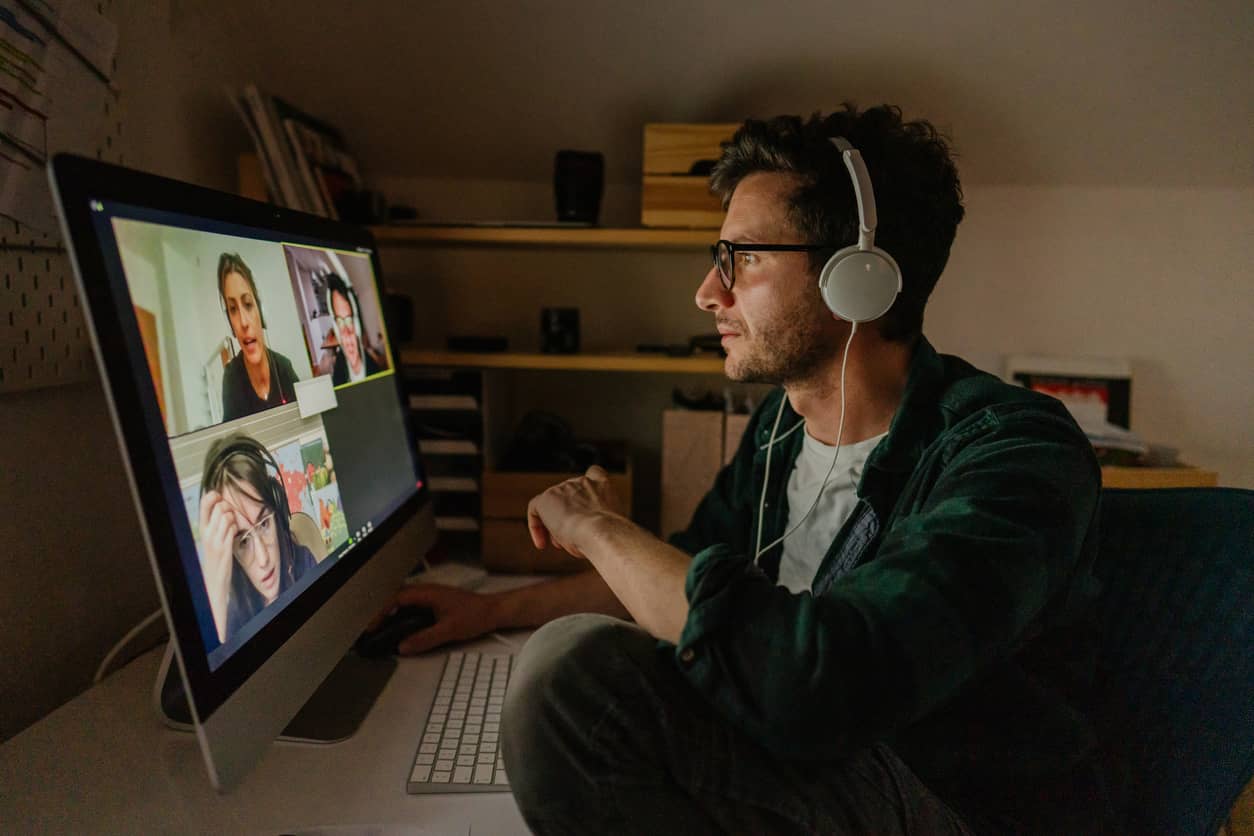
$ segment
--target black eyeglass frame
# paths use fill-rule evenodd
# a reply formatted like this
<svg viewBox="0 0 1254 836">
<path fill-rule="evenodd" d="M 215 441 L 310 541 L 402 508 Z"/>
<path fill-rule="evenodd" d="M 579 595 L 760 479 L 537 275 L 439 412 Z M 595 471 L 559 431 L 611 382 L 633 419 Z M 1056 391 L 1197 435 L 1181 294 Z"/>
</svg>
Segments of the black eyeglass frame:
<svg viewBox="0 0 1254 836">
<path fill-rule="evenodd" d="M 736 243 L 722 238 L 710 247 L 710 253 L 724 290 L 731 291 L 735 282 L 735 258 L 737 252 L 811 252 L 823 250 L 839 250 L 841 245 L 819 244 L 780 244 Z M 729 254 L 728 263 L 728 272 L 725 272 L 719 258 L 719 248 L 726 248 Z"/>
</svg>

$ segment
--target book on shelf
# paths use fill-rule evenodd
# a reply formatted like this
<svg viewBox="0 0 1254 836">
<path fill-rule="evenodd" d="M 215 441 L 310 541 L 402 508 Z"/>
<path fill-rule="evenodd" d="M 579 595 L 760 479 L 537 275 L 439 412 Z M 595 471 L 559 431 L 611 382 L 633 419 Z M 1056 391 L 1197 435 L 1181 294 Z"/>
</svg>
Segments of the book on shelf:
<svg viewBox="0 0 1254 836">
<path fill-rule="evenodd" d="M 275 203 L 284 203 L 279 197 L 281 193 L 278 175 L 274 163 L 274 158 L 264 150 L 265 141 L 262 137 L 260 125 L 254 117 L 252 108 L 242 95 L 238 95 L 229 85 L 225 90 L 226 96 L 245 126 L 256 149 L 268 193 Z"/>
<path fill-rule="evenodd" d="M 480 527 L 479 521 L 473 517 L 467 516 L 437 516 L 435 519 L 437 530 L 442 532 L 446 531 L 455 532 L 472 532 L 479 531 Z"/>
<path fill-rule="evenodd" d="M 240 94 L 229 88 L 227 94 L 246 127 L 260 157 L 267 187 L 274 202 L 289 208 L 338 219 L 337 205 L 347 193 L 359 190 L 363 185 L 357 162 L 348 151 L 343 135 L 334 126 L 309 114 L 281 98 L 268 94 L 254 84 L 247 84 Z"/>
<path fill-rule="evenodd" d="M 419 450 L 425 455 L 476 455 L 480 452 L 474 441 L 457 439 L 419 439 Z"/>
<path fill-rule="evenodd" d="M 474 477 L 466 476 L 432 476 L 428 483 L 431 490 L 438 493 L 477 493 L 479 489 L 479 483 Z"/>
<path fill-rule="evenodd" d="M 431 411 L 477 411 L 479 407 L 476 398 L 470 395 L 450 394 L 409 394 L 408 403 L 411 409 Z"/>
</svg>

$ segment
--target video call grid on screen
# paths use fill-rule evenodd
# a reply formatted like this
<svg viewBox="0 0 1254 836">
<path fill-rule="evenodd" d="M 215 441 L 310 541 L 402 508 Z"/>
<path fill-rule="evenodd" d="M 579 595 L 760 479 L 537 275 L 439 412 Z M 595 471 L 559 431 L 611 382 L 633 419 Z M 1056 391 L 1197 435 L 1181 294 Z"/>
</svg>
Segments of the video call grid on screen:
<svg viewBox="0 0 1254 836">
<path fill-rule="evenodd" d="M 121 204 L 92 201 L 93 215 L 109 268 L 127 290 L 147 368 L 135 372 L 152 386 L 170 444 L 192 548 L 181 555 L 210 669 L 215 669 L 420 487 L 392 377 L 394 368 L 370 254 L 248 227 Z M 238 461 L 253 460 L 260 478 L 239 488 L 256 502 L 230 508 L 237 524 L 227 597 L 211 595 L 209 577 L 225 577 L 206 556 L 224 551 L 208 549 L 201 529 L 206 491 L 201 479 L 216 445 L 232 444 Z M 322 412 L 303 409 L 301 394 L 318 377 Z"/>
</svg>

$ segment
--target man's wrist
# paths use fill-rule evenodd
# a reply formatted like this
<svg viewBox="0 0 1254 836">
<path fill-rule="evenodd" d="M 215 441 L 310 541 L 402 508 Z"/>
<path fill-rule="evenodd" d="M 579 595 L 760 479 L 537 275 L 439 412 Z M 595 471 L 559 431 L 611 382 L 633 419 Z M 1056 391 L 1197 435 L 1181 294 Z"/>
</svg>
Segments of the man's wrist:
<svg viewBox="0 0 1254 836">
<path fill-rule="evenodd" d="M 620 555 L 635 542 L 634 538 L 645 531 L 624 515 L 606 511 L 592 513 L 584 524 L 578 544 L 580 550 L 593 568 L 602 571 L 600 562 L 613 559 L 615 555 Z"/>
<path fill-rule="evenodd" d="M 582 524 L 578 544 L 579 548 L 590 558 L 596 552 L 608 548 L 628 528 L 634 527 L 634 523 L 620 514 L 607 511 L 598 511 L 588 514 Z"/>
<path fill-rule="evenodd" d="M 517 595 L 511 595 L 511 591 L 486 594 L 488 623 L 486 632 L 490 632 L 522 625 L 515 623 L 518 619 Z"/>
</svg>

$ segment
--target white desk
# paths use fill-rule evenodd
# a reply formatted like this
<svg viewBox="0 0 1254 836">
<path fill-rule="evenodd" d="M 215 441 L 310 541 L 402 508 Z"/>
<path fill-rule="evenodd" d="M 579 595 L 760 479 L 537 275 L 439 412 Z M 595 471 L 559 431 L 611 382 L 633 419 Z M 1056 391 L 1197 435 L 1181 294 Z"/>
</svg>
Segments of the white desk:
<svg viewBox="0 0 1254 836">
<path fill-rule="evenodd" d="M 528 832 L 510 793 L 411 796 L 405 790 L 409 768 L 444 662 L 441 652 L 402 660 L 357 734 L 343 743 L 324 745 L 275 743 L 241 785 L 225 796 L 215 793 L 209 783 L 195 736 L 166 728 L 156 713 L 150 697 L 163 649 L 145 654 L 0 747 L 0 832 L 182 833 L 285 833 L 316 826 L 407 824 L 435 836 L 477 834 L 524 834 Z M 490 652 L 508 651 L 500 642 L 488 638 L 465 646 Z M 520 647 L 527 632 L 506 635 Z"/>
</svg>

